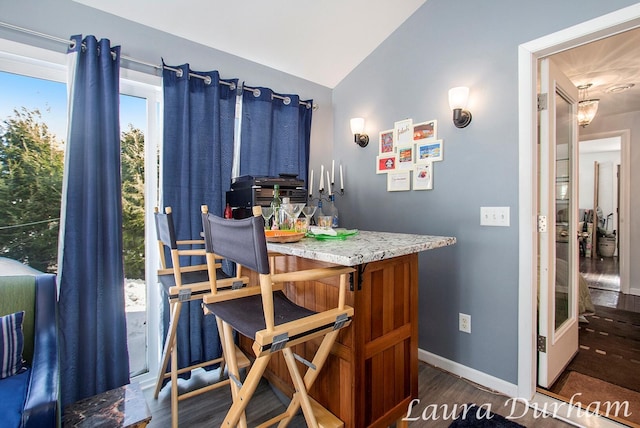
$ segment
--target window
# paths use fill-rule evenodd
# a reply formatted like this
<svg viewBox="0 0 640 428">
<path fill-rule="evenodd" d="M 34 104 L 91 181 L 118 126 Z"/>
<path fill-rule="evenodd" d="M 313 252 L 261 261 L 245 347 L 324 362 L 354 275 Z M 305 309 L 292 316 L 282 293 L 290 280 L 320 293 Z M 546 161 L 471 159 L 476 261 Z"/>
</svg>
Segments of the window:
<svg viewBox="0 0 640 428">
<path fill-rule="evenodd" d="M 157 254 L 155 231 L 153 224 L 153 209 L 158 199 L 158 156 L 160 120 L 161 81 L 159 77 L 121 69 L 120 99 L 123 181 L 123 234 L 124 238 L 128 333 L 131 376 L 144 383 L 154 381 L 159 359 L 160 297 L 156 284 Z M 11 119 L 0 131 L 0 135 L 7 135 L 7 125 L 12 133 L 34 131 L 33 141 L 52 160 L 40 174 L 49 173 L 55 191 L 41 192 L 21 216 L 0 221 L 0 234 L 17 236 L 14 242 L 30 242 L 31 247 L 43 247 L 29 249 L 31 255 L 25 259 L 39 270 L 55 272 L 57 267 L 57 246 L 64 146 L 67 136 L 67 120 L 66 55 L 15 43 L 0 39 L 0 92 L 4 94 L 0 101 L 0 125 Z M 0 257 L 20 254 L 14 247 L 10 249 L 4 236 L 0 240 Z M 26 217 L 42 211 L 43 206 L 50 210 L 44 218 Z M 3 188 L 0 180 L 0 196 L 9 190 Z M 0 210 L 12 210 L 6 203 Z M 13 155 L 25 155 L 15 149 Z M 36 166 L 44 163 L 35 161 Z"/>
</svg>

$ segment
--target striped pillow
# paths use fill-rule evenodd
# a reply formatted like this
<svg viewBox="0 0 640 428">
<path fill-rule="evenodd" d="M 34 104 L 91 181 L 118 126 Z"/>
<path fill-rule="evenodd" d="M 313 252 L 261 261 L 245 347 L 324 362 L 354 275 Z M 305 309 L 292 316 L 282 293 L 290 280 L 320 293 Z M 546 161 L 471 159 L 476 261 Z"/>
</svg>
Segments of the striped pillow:
<svg viewBox="0 0 640 428">
<path fill-rule="evenodd" d="M 24 341 L 22 328 L 24 311 L 15 313 L 1 317 L 0 318 L 0 380 L 18 373 L 22 369 L 22 356 Z"/>
</svg>

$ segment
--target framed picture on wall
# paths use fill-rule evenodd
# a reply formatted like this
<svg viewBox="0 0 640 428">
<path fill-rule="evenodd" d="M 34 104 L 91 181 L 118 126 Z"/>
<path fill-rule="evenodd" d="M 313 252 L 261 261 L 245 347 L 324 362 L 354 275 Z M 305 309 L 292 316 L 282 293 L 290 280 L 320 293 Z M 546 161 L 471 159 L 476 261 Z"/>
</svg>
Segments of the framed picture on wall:
<svg viewBox="0 0 640 428">
<path fill-rule="evenodd" d="M 394 143 L 396 146 L 401 145 L 407 145 L 413 143 L 413 132 L 412 119 L 405 119 L 405 120 L 394 122 Z"/>
<path fill-rule="evenodd" d="M 434 141 L 428 141 L 424 142 L 420 141 L 416 143 L 416 163 L 420 164 L 443 160 L 443 140 L 436 140 Z"/>
<path fill-rule="evenodd" d="M 387 191 L 391 192 L 394 191 L 409 191 L 411 188 L 411 181 L 410 177 L 411 171 L 397 171 L 388 173 L 387 180 Z"/>
<path fill-rule="evenodd" d="M 413 139 L 415 143 L 435 140 L 437 139 L 437 121 L 435 120 L 428 121 L 416 124 L 413 125 Z"/>
<path fill-rule="evenodd" d="M 416 164 L 413 175 L 413 190 L 429 190 L 433 189 L 433 164 L 430 162 L 423 164 Z"/>
<path fill-rule="evenodd" d="M 393 128 L 379 133 L 379 152 L 381 155 L 394 152 L 394 132 Z"/>
<path fill-rule="evenodd" d="M 376 173 L 378 174 L 387 173 L 391 171 L 395 171 L 397 168 L 397 157 L 396 153 L 387 153 L 389 154 L 380 155 L 376 157 Z"/>
<path fill-rule="evenodd" d="M 397 146 L 397 170 L 409 170 L 413 169 L 414 163 L 414 145 L 407 145 L 405 146 Z"/>
</svg>

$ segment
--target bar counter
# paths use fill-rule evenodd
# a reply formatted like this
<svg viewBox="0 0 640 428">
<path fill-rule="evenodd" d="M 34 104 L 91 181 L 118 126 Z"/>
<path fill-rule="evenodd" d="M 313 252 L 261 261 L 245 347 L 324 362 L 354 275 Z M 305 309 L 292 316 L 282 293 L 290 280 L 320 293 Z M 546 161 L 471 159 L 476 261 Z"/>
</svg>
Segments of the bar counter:
<svg viewBox="0 0 640 428">
<path fill-rule="evenodd" d="M 349 236 L 344 240 L 337 239 L 319 240 L 312 238 L 305 238 L 298 242 L 292 243 L 268 243 L 268 250 L 274 251 L 289 255 L 346 266 L 355 266 L 367 263 L 438 248 L 455 244 L 457 238 L 451 237 L 368 231 L 360 231 L 355 235 Z"/>
<path fill-rule="evenodd" d="M 429 250 L 456 244 L 455 237 L 364 231 L 343 240 L 319 240 L 308 237 L 294 243 L 268 243 L 268 250 L 285 255 L 276 258 L 275 271 L 280 272 L 335 265 L 351 266 L 355 268 L 346 297 L 346 303 L 354 308 L 354 317 L 351 325 L 341 331 L 328 359 L 309 393 L 319 403 L 344 422 L 344 426 L 350 428 L 371 427 L 406 426 L 402 420 L 411 400 L 418 397 L 418 326 L 417 322 L 418 300 L 418 252 Z M 320 311 L 336 306 L 338 295 L 338 278 L 330 278 L 322 281 L 285 284 L 285 292 L 292 301 L 311 310 Z M 286 366 L 281 355 L 271 361 L 265 375 L 274 386 L 290 396 L 293 390 Z M 319 340 L 296 346 L 294 352 L 306 358 L 311 358 L 319 344 Z M 250 356 L 250 341 L 241 342 L 243 347 Z"/>
</svg>

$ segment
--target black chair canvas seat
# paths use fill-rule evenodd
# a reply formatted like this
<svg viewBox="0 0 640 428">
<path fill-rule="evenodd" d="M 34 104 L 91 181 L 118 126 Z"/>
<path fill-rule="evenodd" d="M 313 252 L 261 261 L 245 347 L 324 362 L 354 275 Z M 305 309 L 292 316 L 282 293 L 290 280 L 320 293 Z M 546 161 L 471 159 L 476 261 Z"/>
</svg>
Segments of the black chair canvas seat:
<svg viewBox="0 0 640 428">
<path fill-rule="evenodd" d="M 220 302 L 215 304 L 205 305 L 213 314 L 227 322 L 233 322 L 234 329 L 239 333 L 250 338 L 255 338 L 256 332 L 266 329 L 262 298 L 259 294 L 238 299 L 231 300 Z M 288 299 L 281 290 L 273 292 L 274 320 L 275 326 L 298 320 L 317 313 L 297 305 Z"/>
</svg>

